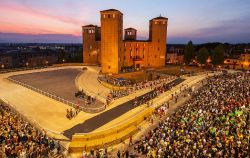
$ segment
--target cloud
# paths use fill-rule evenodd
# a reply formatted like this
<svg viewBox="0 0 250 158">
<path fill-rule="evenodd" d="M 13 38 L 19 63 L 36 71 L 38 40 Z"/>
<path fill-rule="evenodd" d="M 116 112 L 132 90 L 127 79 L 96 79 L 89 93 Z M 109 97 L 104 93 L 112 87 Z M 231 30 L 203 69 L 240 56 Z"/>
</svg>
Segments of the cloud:
<svg viewBox="0 0 250 158">
<path fill-rule="evenodd" d="M 83 22 L 75 18 L 68 17 L 56 15 L 49 14 L 48 12 L 23 5 L 9 4 L 1 4 L 0 9 L 8 11 L 12 11 L 24 13 L 31 15 L 36 16 L 39 18 L 43 18 L 48 19 L 58 20 L 62 22 L 77 25 L 81 25 L 82 23 Z"/>
<path fill-rule="evenodd" d="M 60 15 L 53 15 L 41 10 L 21 5 L 4 3 L 0 5 L 0 31 L 3 32 L 29 33 L 51 33 L 62 34 L 67 33 L 76 35 L 80 35 L 81 31 L 81 27 L 84 22 L 78 18 L 79 19 Z M 38 32 L 41 30 L 47 30 L 44 32 Z"/>
</svg>

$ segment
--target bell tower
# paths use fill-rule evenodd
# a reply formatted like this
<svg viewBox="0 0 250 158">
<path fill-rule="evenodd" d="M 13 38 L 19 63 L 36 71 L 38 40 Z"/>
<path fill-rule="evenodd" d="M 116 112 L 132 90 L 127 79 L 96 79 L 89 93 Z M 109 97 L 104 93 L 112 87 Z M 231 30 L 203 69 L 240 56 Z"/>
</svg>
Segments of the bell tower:
<svg viewBox="0 0 250 158">
<path fill-rule="evenodd" d="M 163 17 L 159 16 L 161 17 L 157 17 L 151 20 L 150 21 L 150 27 L 149 38 L 151 42 L 151 49 L 152 55 L 151 53 L 152 58 L 154 58 L 153 62 L 150 64 L 154 67 L 160 67 L 165 66 L 166 47 L 167 41 L 167 28 L 168 18 Z"/>
<path fill-rule="evenodd" d="M 114 9 L 111 9 L 107 10 L 101 11 L 101 53 L 102 73 L 118 74 L 121 69 L 123 45 L 123 14 L 119 11 Z"/>
</svg>

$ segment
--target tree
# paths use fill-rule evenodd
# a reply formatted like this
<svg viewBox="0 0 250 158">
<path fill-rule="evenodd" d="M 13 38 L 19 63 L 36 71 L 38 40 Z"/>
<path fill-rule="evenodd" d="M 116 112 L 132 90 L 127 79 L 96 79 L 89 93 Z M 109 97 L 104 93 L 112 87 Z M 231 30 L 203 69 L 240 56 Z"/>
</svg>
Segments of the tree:
<svg viewBox="0 0 250 158">
<path fill-rule="evenodd" d="M 191 60 L 195 57 L 194 52 L 194 47 L 192 41 L 189 41 L 187 45 L 185 46 L 184 55 L 184 60 L 186 64 L 189 64 Z"/>
<path fill-rule="evenodd" d="M 224 53 L 225 51 L 223 45 L 220 45 L 216 46 L 212 55 L 212 64 L 215 65 L 220 65 L 224 63 Z"/>
<path fill-rule="evenodd" d="M 205 48 L 207 47 L 202 47 L 199 51 L 197 55 L 198 62 L 201 64 L 206 64 L 207 58 L 208 60 L 209 53 L 207 49 Z"/>
</svg>

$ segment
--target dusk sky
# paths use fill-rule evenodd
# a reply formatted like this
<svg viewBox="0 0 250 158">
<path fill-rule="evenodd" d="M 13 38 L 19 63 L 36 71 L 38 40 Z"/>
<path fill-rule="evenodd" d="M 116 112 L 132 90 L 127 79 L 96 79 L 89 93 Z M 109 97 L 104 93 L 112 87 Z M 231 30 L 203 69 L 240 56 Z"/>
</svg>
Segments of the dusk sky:
<svg viewBox="0 0 250 158">
<path fill-rule="evenodd" d="M 187 43 L 188 40 L 192 40 L 194 43 L 213 42 L 246 43 L 250 43 L 250 0 L 0 0 L 0 42 L 76 42 L 81 43 L 81 26 L 91 24 L 100 25 L 100 12 L 98 11 L 113 8 L 120 10 L 124 15 L 124 28 L 133 27 L 138 30 L 138 37 L 141 39 L 148 39 L 148 34 L 149 20 L 160 15 L 164 16 L 169 18 L 168 33 L 168 43 Z"/>
</svg>

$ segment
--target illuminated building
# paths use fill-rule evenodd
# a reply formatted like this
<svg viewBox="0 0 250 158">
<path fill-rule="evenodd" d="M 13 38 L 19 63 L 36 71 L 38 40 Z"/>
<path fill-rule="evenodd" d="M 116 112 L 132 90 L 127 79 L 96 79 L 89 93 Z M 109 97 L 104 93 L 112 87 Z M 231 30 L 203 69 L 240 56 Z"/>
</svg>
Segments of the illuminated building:
<svg viewBox="0 0 250 158">
<path fill-rule="evenodd" d="M 228 68 L 241 69 L 250 70 L 250 54 L 244 53 L 246 54 L 241 54 L 239 58 L 237 59 L 229 59 L 231 58 L 225 59 L 224 63 Z"/>
<path fill-rule="evenodd" d="M 125 29 L 125 35 L 123 40 L 123 15 L 120 11 L 113 9 L 106 10 L 101 11 L 101 27 L 93 25 L 87 25 L 82 27 L 83 31 L 83 62 L 86 64 L 96 64 L 101 65 L 103 73 L 109 73 L 116 74 L 120 72 L 122 68 L 128 67 L 132 67 L 136 69 L 146 68 L 150 67 L 155 68 L 165 66 L 165 60 L 167 37 L 167 27 L 168 19 L 164 17 L 158 17 L 150 20 L 149 25 L 149 40 L 137 40 L 137 30 L 133 28 L 129 28 Z"/>
</svg>

